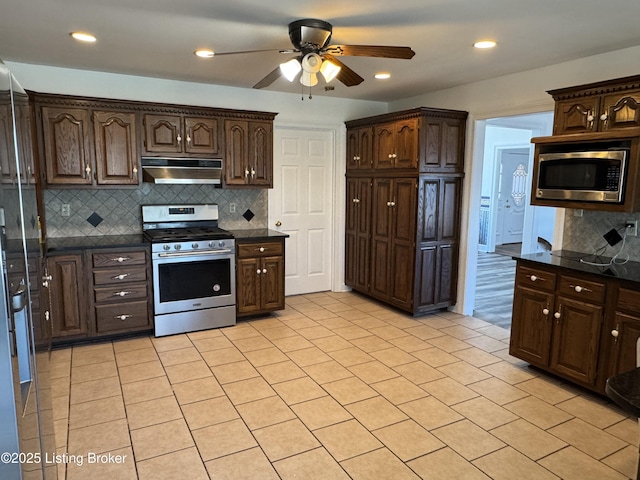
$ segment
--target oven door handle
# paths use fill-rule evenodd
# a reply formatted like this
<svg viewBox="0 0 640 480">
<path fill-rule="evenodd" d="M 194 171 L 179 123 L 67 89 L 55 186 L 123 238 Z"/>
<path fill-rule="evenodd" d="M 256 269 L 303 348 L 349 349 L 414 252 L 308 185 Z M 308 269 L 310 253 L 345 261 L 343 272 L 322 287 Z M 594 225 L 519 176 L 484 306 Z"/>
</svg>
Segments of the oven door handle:
<svg viewBox="0 0 640 480">
<path fill-rule="evenodd" d="M 195 256 L 210 255 L 214 256 L 224 254 L 232 253 L 232 250 L 228 249 L 219 249 L 221 250 L 198 251 L 182 252 L 160 253 L 159 252 L 158 257 L 163 258 L 180 257 Z"/>
</svg>

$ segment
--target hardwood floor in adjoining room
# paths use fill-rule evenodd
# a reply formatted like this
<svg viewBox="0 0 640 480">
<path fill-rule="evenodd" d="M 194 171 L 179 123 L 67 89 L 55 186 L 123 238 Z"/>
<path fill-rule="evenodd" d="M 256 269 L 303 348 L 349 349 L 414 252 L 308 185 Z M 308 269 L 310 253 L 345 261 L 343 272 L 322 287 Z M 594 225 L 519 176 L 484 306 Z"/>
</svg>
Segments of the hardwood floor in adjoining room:
<svg viewBox="0 0 640 480">
<path fill-rule="evenodd" d="M 476 297 L 473 315 L 477 318 L 507 329 L 511 327 L 512 308 L 514 288 L 516 261 L 509 256 L 493 253 L 478 252 L 478 258 L 476 288 Z"/>
</svg>

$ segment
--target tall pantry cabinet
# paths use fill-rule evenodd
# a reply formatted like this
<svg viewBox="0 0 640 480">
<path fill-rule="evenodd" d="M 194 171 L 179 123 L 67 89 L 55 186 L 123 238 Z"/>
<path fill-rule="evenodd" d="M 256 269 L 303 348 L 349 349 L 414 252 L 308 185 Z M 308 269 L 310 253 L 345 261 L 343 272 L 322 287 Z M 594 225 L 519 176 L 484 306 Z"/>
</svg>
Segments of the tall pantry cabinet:
<svg viewBox="0 0 640 480">
<path fill-rule="evenodd" d="M 405 111 L 365 118 L 346 122 L 347 136 L 345 283 L 353 289 L 415 315 L 419 315 L 455 304 L 457 279 L 461 192 L 463 173 L 466 112 L 422 107 Z"/>
</svg>

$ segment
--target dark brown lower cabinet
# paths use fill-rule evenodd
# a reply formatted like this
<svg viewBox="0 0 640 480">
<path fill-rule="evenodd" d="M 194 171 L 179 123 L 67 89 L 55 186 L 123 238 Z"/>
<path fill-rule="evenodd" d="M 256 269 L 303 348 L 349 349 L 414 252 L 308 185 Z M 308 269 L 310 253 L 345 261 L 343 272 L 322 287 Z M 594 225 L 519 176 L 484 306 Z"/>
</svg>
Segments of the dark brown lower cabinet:
<svg viewBox="0 0 640 480">
<path fill-rule="evenodd" d="M 603 393 L 606 380 L 610 376 L 636 368 L 636 343 L 640 335 L 640 284 L 559 267 L 538 264 L 528 261 L 519 260 L 517 264 L 509 354 L 582 386 Z"/>
<path fill-rule="evenodd" d="M 47 263 L 50 294 L 50 316 L 52 323 L 52 340 L 57 343 L 88 337 L 97 337 L 141 331 L 149 331 L 153 329 L 150 259 L 148 247 L 136 247 L 97 249 L 89 249 L 70 254 L 48 256 Z"/>
<path fill-rule="evenodd" d="M 50 296 L 50 311 L 52 323 L 52 338 L 71 337 L 83 337 L 88 335 L 88 322 L 85 306 L 86 296 L 83 266 L 83 256 L 79 254 L 71 254 L 47 258 L 48 270 L 51 279 L 49 284 Z"/>
<path fill-rule="evenodd" d="M 238 316 L 259 314 L 284 309 L 284 238 L 274 240 L 258 241 L 237 240 L 236 248 L 237 254 L 237 276 L 236 280 L 237 312 Z"/>
</svg>

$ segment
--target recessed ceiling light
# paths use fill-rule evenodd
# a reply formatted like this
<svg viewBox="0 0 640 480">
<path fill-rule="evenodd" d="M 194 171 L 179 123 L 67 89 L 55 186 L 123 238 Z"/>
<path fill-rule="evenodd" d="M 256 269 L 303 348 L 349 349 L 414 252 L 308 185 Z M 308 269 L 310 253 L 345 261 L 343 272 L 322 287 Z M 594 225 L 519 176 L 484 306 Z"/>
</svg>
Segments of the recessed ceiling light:
<svg viewBox="0 0 640 480">
<path fill-rule="evenodd" d="M 387 72 L 381 72 L 374 75 L 374 78 L 379 79 L 386 79 L 390 78 L 391 74 Z"/>
<path fill-rule="evenodd" d="M 198 49 L 193 53 L 197 56 L 203 58 L 212 58 L 215 54 L 212 50 L 208 49 Z"/>
<path fill-rule="evenodd" d="M 494 41 L 490 40 L 484 40 L 482 41 L 478 41 L 472 45 L 476 48 L 483 49 L 487 49 L 495 47 L 498 44 Z"/>
<path fill-rule="evenodd" d="M 92 43 L 96 41 L 96 37 L 93 35 L 89 33 L 83 32 L 71 32 L 70 35 L 75 39 L 79 41 L 87 42 Z"/>
</svg>

